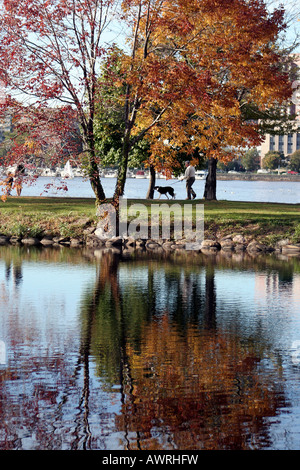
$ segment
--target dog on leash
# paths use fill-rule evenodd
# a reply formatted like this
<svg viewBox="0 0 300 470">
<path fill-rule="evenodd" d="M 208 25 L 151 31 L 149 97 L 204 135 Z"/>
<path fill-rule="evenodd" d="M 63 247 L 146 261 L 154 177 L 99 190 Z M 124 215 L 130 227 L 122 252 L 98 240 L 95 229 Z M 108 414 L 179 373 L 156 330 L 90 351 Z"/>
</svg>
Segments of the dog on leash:
<svg viewBox="0 0 300 470">
<path fill-rule="evenodd" d="M 166 196 L 169 200 L 168 194 L 173 198 L 171 199 L 175 199 L 176 194 L 174 193 L 174 189 L 170 186 L 160 187 L 162 186 L 155 186 L 154 189 L 160 194 L 158 199 L 160 199 L 161 195 L 166 195 Z"/>
</svg>

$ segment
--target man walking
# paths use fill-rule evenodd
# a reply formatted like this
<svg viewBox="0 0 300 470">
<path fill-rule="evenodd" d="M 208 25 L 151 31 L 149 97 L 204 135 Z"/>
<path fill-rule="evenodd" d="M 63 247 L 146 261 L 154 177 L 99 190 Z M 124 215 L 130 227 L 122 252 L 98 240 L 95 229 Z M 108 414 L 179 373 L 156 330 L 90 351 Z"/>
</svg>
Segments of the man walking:
<svg viewBox="0 0 300 470">
<path fill-rule="evenodd" d="M 191 165 L 189 161 L 185 162 L 186 171 L 185 169 L 185 174 L 182 180 L 184 179 L 186 180 L 186 184 L 187 196 L 186 200 L 190 200 L 192 195 L 192 199 L 195 199 L 196 195 L 196 194 L 192 188 L 193 183 L 194 185 L 195 179 L 195 170 L 194 166 Z"/>
</svg>

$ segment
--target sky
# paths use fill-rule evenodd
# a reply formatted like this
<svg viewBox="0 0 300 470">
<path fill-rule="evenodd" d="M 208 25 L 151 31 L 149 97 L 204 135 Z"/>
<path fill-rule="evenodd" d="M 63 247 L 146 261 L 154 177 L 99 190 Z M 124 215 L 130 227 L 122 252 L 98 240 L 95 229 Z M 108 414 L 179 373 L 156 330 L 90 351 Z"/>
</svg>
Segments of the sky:
<svg viewBox="0 0 300 470">
<path fill-rule="evenodd" d="M 266 0 L 266 2 L 269 7 L 270 11 L 272 11 L 276 8 L 283 6 L 286 12 L 286 17 L 288 24 L 288 28 L 286 32 L 286 36 L 287 44 L 292 44 L 296 37 L 300 35 L 300 4 L 299 0 Z M 293 52 L 300 53 L 300 44 Z"/>
<path fill-rule="evenodd" d="M 286 34 L 287 43 L 292 44 L 298 34 L 300 38 L 300 0 L 264 0 L 268 6 L 270 11 L 272 11 L 276 8 L 279 8 L 282 4 L 286 12 L 286 16 L 288 21 L 288 28 Z M 124 37 L 125 33 L 120 24 L 116 21 L 110 25 L 106 31 L 107 42 L 113 41 L 114 42 L 124 48 Z M 300 53 L 300 44 L 294 52 Z"/>
</svg>

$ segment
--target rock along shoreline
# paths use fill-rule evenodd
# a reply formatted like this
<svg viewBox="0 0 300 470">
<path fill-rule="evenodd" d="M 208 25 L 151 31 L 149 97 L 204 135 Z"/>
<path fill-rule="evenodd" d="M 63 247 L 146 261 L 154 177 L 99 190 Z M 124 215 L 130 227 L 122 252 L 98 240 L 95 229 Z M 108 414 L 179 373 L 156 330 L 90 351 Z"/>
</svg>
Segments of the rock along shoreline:
<svg viewBox="0 0 300 470">
<path fill-rule="evenodd" d="M 229 234 L 219 239 L 215 237 L 211 238 L 206 238 L 201 242 L 196 242 L 192 238 L 191 240 L 183 239 L 178 240 L 164 239 L 136 239 L 129 237 L 114 237 L 107 239 L 101 238 L 95 234 L 95 230 L 91 227 L 89 230 L 85 230 L 81 238 L 77 238 L 47 235 L 41 238 L 29 237 L 24 238 L 15 236 L 4 235 L 0 235 L 0 245 L 9 245 L 51 247 L 69 247 L 73 248 L 88 247 L 93 249 L 106 248 L 110 248 L 120 252 L 137 251 L 146 251 L 150 253 L 165 252 L 200 252 L 206 254 L 212 254 L 220 252 L 227 253 L 247 253 L 251 255 L 268 254 L 272 253 L 279 254 L 283 254 L 300 257 L 300 243 L 293 243 L 288 239 L 283 239 L 276 242 L 274 246 L 267 246 L 258 239 L 244 236 L 240 234 Z"/>
</svg>

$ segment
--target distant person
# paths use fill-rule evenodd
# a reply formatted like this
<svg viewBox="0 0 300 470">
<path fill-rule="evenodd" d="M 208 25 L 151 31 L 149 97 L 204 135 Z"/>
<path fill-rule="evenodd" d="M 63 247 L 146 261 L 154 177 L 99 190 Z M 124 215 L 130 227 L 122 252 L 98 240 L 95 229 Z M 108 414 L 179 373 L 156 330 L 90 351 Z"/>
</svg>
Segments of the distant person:
<svg viewBox="0 0 300 470">
<path fill-rule="evenodd" d="M 13 182 L 14 180 L 13 175 L 12 173 L 8 173 L 7 178 L 6 178 L 4 183 L 6 188 L 6 194 L 8 197 L 11 193 Z"/>
<path fill-rule="evenodd" d="M 16 190 L 17 194 L 17 196 L 20 196 L 21 194 L 23 183 L 23 178 L 25 175 L 25 168 L 23 164 L 19 164 L 16 169 L 15 172 L 15 179 L 14 186 Z"/>
<path fill-rule="evenodd" d="M 186 171 L 185 169 L 185 174 L 182 180 L 186 180 L 186 184 L 187 196 L 186 200 L 195 199 L 196 195 L 196 194 L 192 188 L 193 183 L 194 185 L 195 179 L 195 170 L 194 166 L 191 165 L 189 161 L 185 162 Z"/>
</svg>

